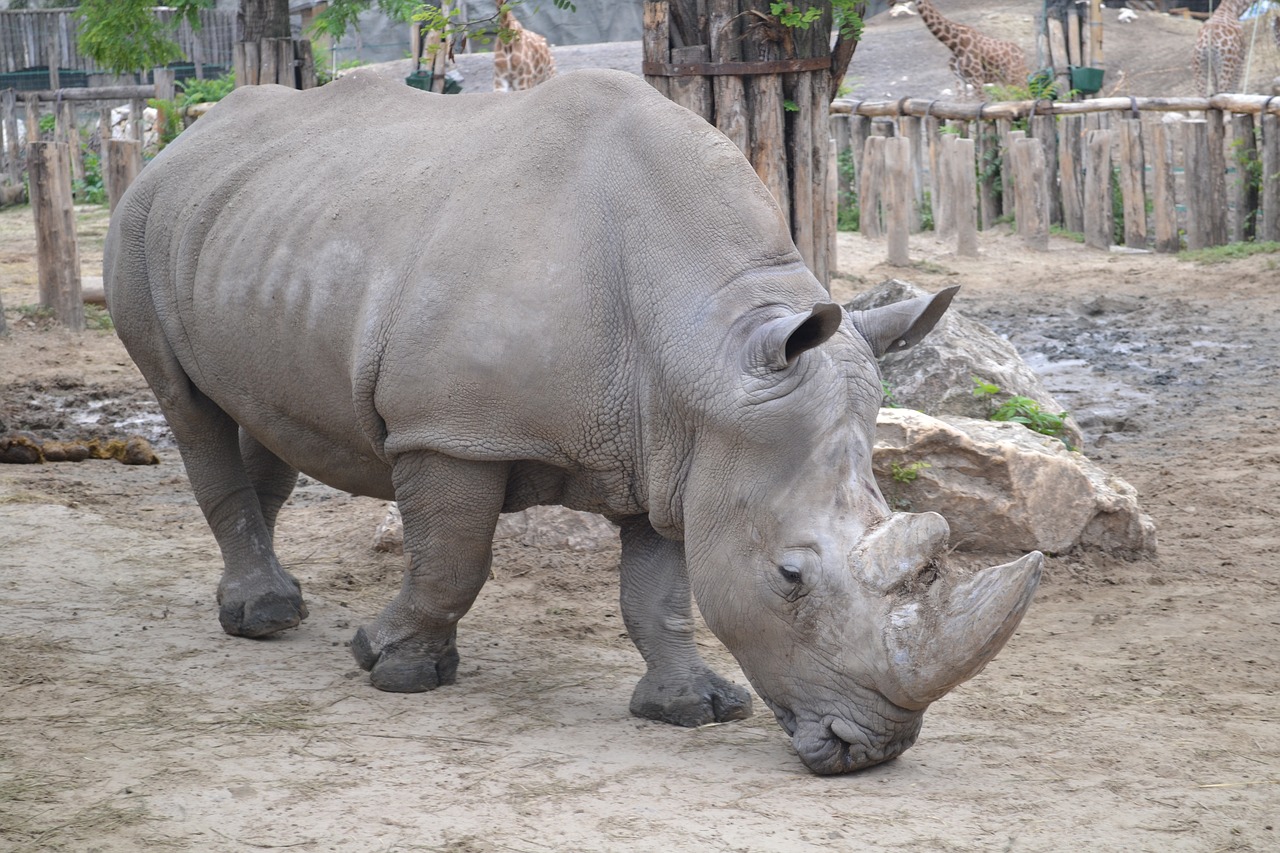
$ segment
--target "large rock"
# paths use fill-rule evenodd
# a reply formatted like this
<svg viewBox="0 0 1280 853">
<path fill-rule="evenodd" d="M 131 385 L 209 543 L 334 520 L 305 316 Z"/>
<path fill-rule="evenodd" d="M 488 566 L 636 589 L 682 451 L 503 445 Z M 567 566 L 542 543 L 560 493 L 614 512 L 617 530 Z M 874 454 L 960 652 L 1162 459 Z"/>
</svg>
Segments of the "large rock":
<svg viewBox="0 0 1280 853">
<path fill-rule="evenodd" d="M 935 416 L 952 415 L 983 419 L 989 415 L 993 399 L 997 404 L 1011 395 L 1024 396 L 1036 401 L 1044 411 L 1057 414 L 1066 410 L 1044 387 L 1036 373 L 1026 364 L 1012 345 L 983 324 L 968 318 L 953 305 L 923 341 L 901 352 L 890 352 L 880 359 L 882 377 L 888 385 L 895 405 L 918 410 Z M 846 305 L 849 310 L 866 310 L 924 295 L 926 291 L 909 282 L 891 279 L 860 295 Z M 974 376 L 999 386 L 1002 393 L 994 397 L 974 397 Z M 1083 436 L 1077 423 L 1068 416 L 1064 439 L 1077 449 L 1083 445 Z"/>
<path fill-rule="evenodd" d="M 873 468 L 884 495 L 894 509 L 938 512 L 950 522 L 952 546 L 959 550 L 1000 553 L 1035 549 L 1051 553 L 1093 548 L 1131 559 L 1152 556 L 1156 549 L 1155 525 L 1140 510 L 1133 487 L 1104 471 L 1079 453 L 1070 451 L 1060 441 L 1033 432 L 1020 425 L 952 416 L 939 419 L 909 409 L 880 410 L 873 454 Z"/>
<path fill-rule="evenodd" d="M 508 539 L 530 546 L 568 549 L 578 551 L 598 551 L 615 546 L 618 541 L 618 529 L 600 515 L 572 510 L 557 506 L 535 506 L 521 512 L 501 514 L 494 535 L 495 540 Z M 393 502 L 388 504 L 386 518 L 376 527 L 373 543 L 374 550 L 403 554 L 403 524 L 397 505 Z"/>
</svg>

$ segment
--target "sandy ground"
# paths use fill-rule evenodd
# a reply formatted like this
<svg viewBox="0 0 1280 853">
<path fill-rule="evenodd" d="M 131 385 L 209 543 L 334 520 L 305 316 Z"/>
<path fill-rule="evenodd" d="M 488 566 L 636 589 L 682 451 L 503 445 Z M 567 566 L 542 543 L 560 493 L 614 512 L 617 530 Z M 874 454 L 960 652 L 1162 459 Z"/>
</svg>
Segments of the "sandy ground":
<svg viewBox="0 0 1280 853">
<path fill-rule="evenodd" d="M 583 552 L 501 543 L 492 580 L 462 627 L 460 683 L 428 695 L 390 695 L 373 690 L 345 647 L 357 625 L 377 612 L 398 586 L 399 560 L 368 546 L 383 506 L 305 482 L 282 515 L 278 551 L 302 581 L 312 614 L 302 627 L 270 641 L 240 641 L 221 634 L 212 597 L 221 562 L 162 429 L 130 418 L 156 411 L 141 380 L 111 331 L 66 335 L 30 314 L 36 298 L 29 210 L 0 211 L 0 292 L 13 335 L 0 343 L 0 421 L 55 437 L 148 429 L 160 447 L 161 465 L 137 468 L 104 461 L 0 468 L 0 850 L 606 851 L 1004 850 L 1263 851 L 1280 848 L 1280 591 L 1275 570 L 1280 401 L 1276 255 L 1207 266 L 1167 257 L 1106 254 L 1056 239 L 1049 254 L 1029 253 L 1009 234 L 984 234 L 980 259 L 958 259 L 927 236 L 914 243 L 912 268 L 884 267 L 884 246 L 842 234 L 838 296 L 888 277 L 910 278 L 931 290 L 960 281 L 959 307 L 1012 337 L 1087 428 L 1089 455 L 1135 485 L 1160 531 L 1160 558 L 1131 564 L 1099 554 L 1057 556 L 1020 631 L 985 672 L 933 706 L 918 744 L 897 761 L 848 777 L 819 779 L 806 772 L 766 710 L 745 722 L 687 731 L 629 717 L 626 701 L 643 666 L 625 636 L 616 605 L 617 549 Z M 85 274 L 100 265 L 101 212 L 81 212 Z M 732 658 L 704 633 L 706 657 L 741 682 Z"/>
</svg>

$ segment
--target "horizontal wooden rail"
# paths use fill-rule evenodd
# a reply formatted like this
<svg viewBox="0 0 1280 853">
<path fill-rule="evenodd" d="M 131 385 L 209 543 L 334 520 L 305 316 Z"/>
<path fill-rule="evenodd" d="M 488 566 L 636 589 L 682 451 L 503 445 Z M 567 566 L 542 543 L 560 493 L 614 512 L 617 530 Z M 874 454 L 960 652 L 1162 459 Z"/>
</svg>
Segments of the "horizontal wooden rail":
<svg viewBox="0 0 1280 853">
<path fill-rule="evenodd" d="M 831 103 L 831 113 L 872 117 L 895 117 L 902 116 L 931 117 L 943 120 L 980 120 L 1016 119 L 1034 115 L 1075 115 L 1088 113 L 1161 111 L 1194 112 L 1217 110 L 1234 113 L 1259 114 L 1267 113 L 1280 114 L 1280 96 L 1220 94 L 1209 97 L 1109 97 L 1076 102 L 1033 100 L 981 103 L 962 102 L 917 98 L 906 98 L 894 101 L 837 99 Z"/>
<path fill-rule="evenodd" d="M 55 90 L 26 91 L 17 93 L 24 97 L 34 97 L 40 101 L 69 101 L 130 100 L 135 98 L 148 99 L 156 96 L 156 87 L 152 85 L 135 85 L 133 86 L 120 86 L 85 88 L 63 88 Z"/>
</svg>

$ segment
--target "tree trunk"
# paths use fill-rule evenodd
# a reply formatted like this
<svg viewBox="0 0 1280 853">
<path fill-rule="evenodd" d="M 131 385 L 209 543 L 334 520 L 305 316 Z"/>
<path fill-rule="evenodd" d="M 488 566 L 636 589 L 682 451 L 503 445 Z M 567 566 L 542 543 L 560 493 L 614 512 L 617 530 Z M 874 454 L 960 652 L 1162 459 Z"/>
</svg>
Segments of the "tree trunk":
<svg viewBox="0 0 1280 853">
<path fill-rule="evenodd" d="M 834 55 L 831 46 L 832 20 L 831 3 L 818 0 L 798 0 L 793 5 L 799 13 L 811 8 L 822 13 L 805 28 L 783 26 L 771 13 L 768 0 L 645 0 L 645 78 L 666 96 L 705 117 L 743 150 L 789 222 L 794 241 L 815 275 L 826 286 L 836 263 L 831 251 L 835 189 L 830 185 L 830 155 L 829 102 L 857 43 L 838 41 Z"/>
<path fill-rule="evenodd" d="M 265 38 L 290 38 L 289 0 L 240 0 L 238 19 L 240 33 L 239 41 L 257 42 Z"/>
</svg>

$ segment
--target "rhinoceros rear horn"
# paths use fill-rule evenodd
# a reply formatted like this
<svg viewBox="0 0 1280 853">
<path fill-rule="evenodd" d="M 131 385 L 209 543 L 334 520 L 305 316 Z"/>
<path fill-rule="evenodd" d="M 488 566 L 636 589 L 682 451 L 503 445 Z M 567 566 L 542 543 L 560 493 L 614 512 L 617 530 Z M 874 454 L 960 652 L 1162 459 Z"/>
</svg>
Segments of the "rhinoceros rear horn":
<svg viewBox="0 0 1280 853">
<path fill-rule="evenodd" d="M 931 296 L 923 296 L 869 310 L 849 312 L 855 327 L 869 343 L 877 358 L 887 352 L 905 348 L 919 342 L 935 325 L 945 312 L 959 289 L 959 285 L 953 285 Z"/>
<path fill-rule="evenodd" d="M 752 333 L 747 350 L 747 363 L 752 372 L 782 370 L 791 365 L 804 352 L 818 346 L 830 338 L 840 327 L 844 314 L 843 309 L 835 303 L 816 303 L 809 312 L 776 319 L 766 323 Z"/>
</svg>

